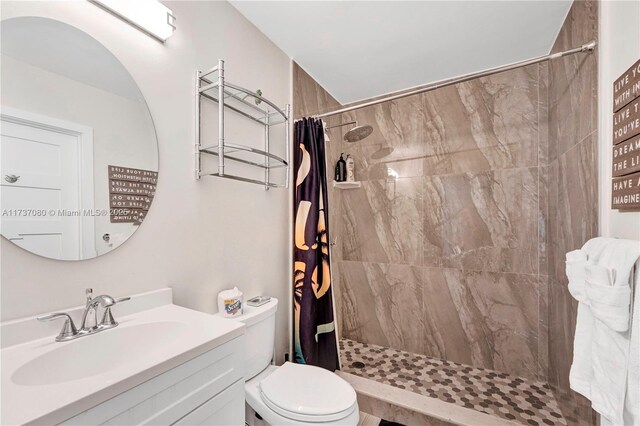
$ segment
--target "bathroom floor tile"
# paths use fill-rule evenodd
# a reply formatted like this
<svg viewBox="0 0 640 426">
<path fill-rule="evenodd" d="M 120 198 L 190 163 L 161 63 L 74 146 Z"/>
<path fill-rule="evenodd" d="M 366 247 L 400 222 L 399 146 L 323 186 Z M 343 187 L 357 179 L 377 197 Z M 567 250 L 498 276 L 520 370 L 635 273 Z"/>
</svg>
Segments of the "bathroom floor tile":
<svg viewBox="0 0 640 426">
<path fill-rule="evenodd" d="M 346 339 L 340 339 L 342 371 L 358 376 L 414 392 L 498 417 L 527 425 L 566 425 L 566 422 L 548 384 L 518 377 L 495 371 L 465 365 L 375 345 L 361 343 Z"/>
</svg>

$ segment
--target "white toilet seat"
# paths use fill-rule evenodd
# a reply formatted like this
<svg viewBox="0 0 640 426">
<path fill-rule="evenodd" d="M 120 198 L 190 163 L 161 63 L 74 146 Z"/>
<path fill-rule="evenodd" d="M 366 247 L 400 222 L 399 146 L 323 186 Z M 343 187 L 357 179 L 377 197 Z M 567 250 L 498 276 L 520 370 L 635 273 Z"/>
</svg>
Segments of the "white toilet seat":
<svg viewBox="0 0 640 426">
<path fill-rule="evenodd" d="M 339 420 L 345 417 L 352 412 L 356 403 L 356 394 L 352 387 L 344 380 L 335 374 L 325 369 L 313 366 L 287 362 L 259 383 L 261 397 L 266 405 L 280 415 L 296 420 L 315 423 Z"/>
<path fill-rule="evenodd" d="M 316 373 L 326 377 L 316 382 L 304 382 L 310 377 L 316 377 L 313 372 L 307 373 L 308 369 L 314 369 L 318 367 L 296 365 L 296 368 L 286 368 L 281 375 L 278 371 L 283 367 L 270 366 L 253 379 L 246 382 L 245 387 L 247 403 L 271 425 L 289 425 L 312 424 L 356 426 L 359 418 L 359 411 L 355 392 L 348 383 L 335 374 L 325 370 Z M 340 400 L 329 397 L 327 399 L 315 398 L 319 401 L 308 400 L 304 397 L 300 398 L 291 398 L 277 390 L 284 390 L 296 395 L 319 396 L 319 392 L 324 391 L 329 388 L 335 389 L 330 395 L 344 395 Z M 286 382 L 294 370 L 297 377 L 296 384 L 290 381 Z M 274 374 L 273 380 L 266 380 Z M 299 390 L 304 387 L 304 392 Z"/>
<path fill-rule="evenodd" d="M 278 414 L 287 418 L 301 422 L 310 423 L 324 423 L 336 421 L 343 419 L 353 412 L 355 408 L 353 405 L 348 409 L 337 413 L 318 415 L 304 414 L 297 412 L 289 411 L 275 404 L 271 401 L 261 392 L 261 396 L 264 403 L 271 409 Z"/>
</svg>

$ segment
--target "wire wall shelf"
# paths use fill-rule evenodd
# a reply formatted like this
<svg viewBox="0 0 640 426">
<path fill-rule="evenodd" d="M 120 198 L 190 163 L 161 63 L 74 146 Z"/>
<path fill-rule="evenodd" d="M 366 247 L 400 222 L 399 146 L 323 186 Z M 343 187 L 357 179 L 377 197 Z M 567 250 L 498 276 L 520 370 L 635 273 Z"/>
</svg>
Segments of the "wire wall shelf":
<svg viewBox="0 0 640 426">
<path fill-rule="evenodd" d="M 196 121 L 195 125 L 196 171 L 196 180 L 206 175 L 262 185 L 265 189 L 289 186 L 290 161 L 290 104 L 286 104 L 282 109 L 263 96 L 260 90 L 255 92 L 225 81 L 224 60 L 219 60 L 217 66 L 207 71 L 196 71 Z M 245 145 L 230 143 L 225 140 L 225 110 L 229 110 L 264 127 L 264 150 Z M 202 101 L 211 101 L 218 104 L 218 139 L 216 144 L 202 145 Z M 265 171 L 263 180 L 225 173 L 225 162 L 228 160 L 252 166 Z M 270 128 L 278 125 L 285 125 L 285 159 L 270 152 Z M 217 170 L 202 171 L 202 155 L 217 157 Z M 271 169 L 285 169 L 285 182 L 271 182 Z M 216 73 L 218 78 L 213 77 Z"/>
</svg>

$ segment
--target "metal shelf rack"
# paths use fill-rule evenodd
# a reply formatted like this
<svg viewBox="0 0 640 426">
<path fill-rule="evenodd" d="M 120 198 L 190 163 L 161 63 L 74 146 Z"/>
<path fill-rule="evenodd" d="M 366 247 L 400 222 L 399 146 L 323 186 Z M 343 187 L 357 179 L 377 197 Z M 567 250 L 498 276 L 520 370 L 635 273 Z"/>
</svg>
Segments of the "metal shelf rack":
<svg viewBox="0 0 640 426">
<path fill-rule="evenodd" d="M 290 105 L 280 108 L 257 92 L 252 91 L 226 81 L 224 70 L 224 60 L 219 60 L 218 65 L 207 71 L 196 71 L 196 78 L 195 168 L 197 180 L 204 176 L 215 176 L 250 183 L 264 185 L 265 189 L 273 187 L 289 187 L 290 161 Z M 225 113 L 227 109 L 264 127 L 264 150 L 225 141 Z M 212 101 L 218 104 L 218 139 L 216 144 L 203 145 L 201 139 L 201 104 L 203 100 Z M 257 167 L 264 170 L 264 180 L 229 174 L 225 172 L 225 160 L 229 160 Z M 276 125 L 285 125 L 285 159 L 270 152 L 270 128 Z M 217 170 L 203 171 L 201 167 L 203 155 L 217 156 L 218 160 Z M 285 183 L 280 183 L 271 182 L 270 169 L 285 168 Z M 209 77 L 217 72 L 217 79 Z"/>
</svg>

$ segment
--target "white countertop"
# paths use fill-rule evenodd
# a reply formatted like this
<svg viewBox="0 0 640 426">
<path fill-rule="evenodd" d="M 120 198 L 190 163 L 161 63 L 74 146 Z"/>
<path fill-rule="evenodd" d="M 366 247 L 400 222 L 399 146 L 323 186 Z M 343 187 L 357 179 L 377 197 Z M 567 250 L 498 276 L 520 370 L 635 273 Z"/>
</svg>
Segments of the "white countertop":
<svg viewBox="0 0 640 426">
<path fill-rule="evenodd" d="M 116 318 L 121 324 L 113 329 L 66 342 L 55 342 L 53 335 L 5 348 L 0 351 L 1 367 L 1 411 L 0 425 L 31 424 L 57 424 L 107 400 L 210 350 L 244 334 L 244 325 L 236 321 L 228 321 L 219 317 L 169 304 Z M 88 373 L 66 375 L 62 371 L 74 371 L 77 364 L 80 371 Z M 144 338 L 138 339 L 137 334 L 145 330 Z M 41 359 L 51 359 L 51 363 L 42 364 Z M 41 379 L 37 371 L 42 371 L 45 379 Z M 100 367 L 106 363 L 110 364 L 109 368 Z M 60 363 L 59 368 L 56 372 L 56 363 Z"/>
</svg>

